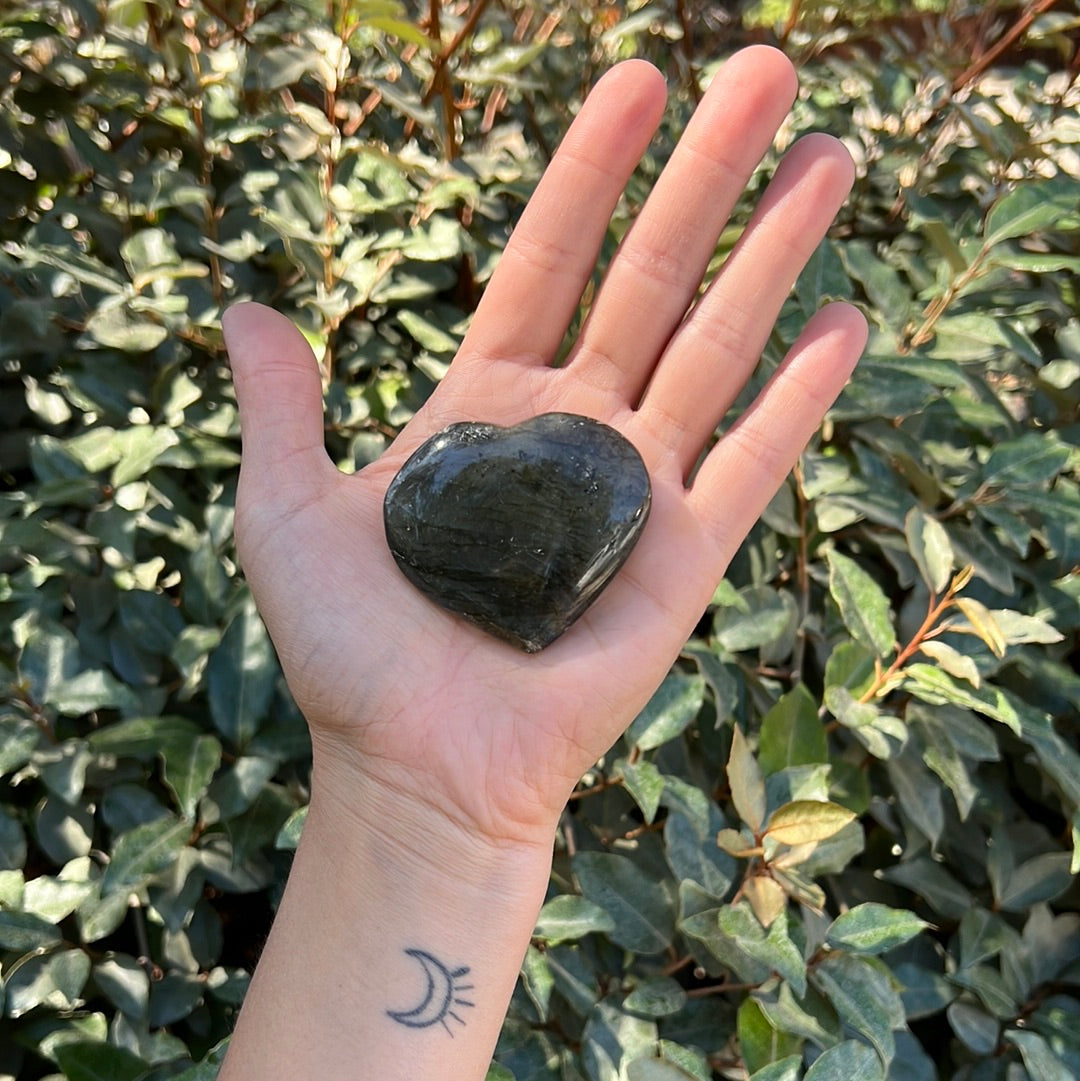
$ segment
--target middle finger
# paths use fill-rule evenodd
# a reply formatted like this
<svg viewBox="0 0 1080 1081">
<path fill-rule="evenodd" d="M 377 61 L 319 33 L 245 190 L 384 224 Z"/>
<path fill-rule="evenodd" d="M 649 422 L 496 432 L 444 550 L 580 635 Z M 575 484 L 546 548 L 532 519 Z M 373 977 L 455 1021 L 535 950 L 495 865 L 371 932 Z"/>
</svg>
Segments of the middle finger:
<svg viewBox="0 0 1080 1081">
<path fill-rule="evenodd" d="M 641 212 L 613 260 L 586 324 L 566 366 L 593 388 L 617 393 L 635 405 L 649 378 L 653 365 L 694 299 L 720 233 L 753 170 L 768 149 L 793 100 L 797 87 L 795 72 L 783 52 L 758 45 L 738 52 L 722 67 L 695 112 Z"/>
</svg>

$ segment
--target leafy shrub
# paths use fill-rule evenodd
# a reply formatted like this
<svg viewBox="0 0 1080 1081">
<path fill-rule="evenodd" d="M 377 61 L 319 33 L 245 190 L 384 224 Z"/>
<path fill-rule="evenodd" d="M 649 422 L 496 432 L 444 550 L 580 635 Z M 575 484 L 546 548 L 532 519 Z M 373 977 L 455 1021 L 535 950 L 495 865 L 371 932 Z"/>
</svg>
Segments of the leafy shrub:
<svg viewBox="0 0 1080 1081">
<path fill-rule="evenodd" d="M 1080 1075 L 1080 756 L 1077 752 L 1080 509 L 1076 452 L 1080 350 L 1076 91 L 1067 71 L 1077 19 L 1044 3 L 893 18 L 886 5 L 857 4 L 857 27 L 823 4 L 753 5 L 744 26 L 712 4 L 438 4 L 422 19 L 392 0 L 315 4 L 37 0 L 0 20 L 0 349 L 1 353 L 0 660 L 7 701 L 0 712 L 0 1078 L 210 1078 L 267 928 L 305 814 L 308 740 L 234 560 L 231 532 L 239 433 L 218 325 L 225 304 L 249 296 L 279 306 L 304 328 L 325 374 L 327 447 L 346 471 L 376 458 L 445 370 L 515 218 L 588 84 L 616 58 L 645 54 L 666 69 L 674 89 L 667 120 L 612 224 L 606 257 L 621 238 L 721 54 L 773 22 L 802 68 L 803 90 L 784 140 L 815 127 L 845 138 L 861 176 L 847 209 L 797 284 L 761 363 L 764 380 L 811 311 L 833 296 L 863 304 L 875 326 L 866 361 L 739 554 L 679 662 L 623 739 L 581 783 L 560 828 L 551 887 L 504 1031 L 493 1077 L 601 1081 L 1055 1079 Z M 768 162 L 718 245 L 718 262 L 734 243 Z"/>
</svg>

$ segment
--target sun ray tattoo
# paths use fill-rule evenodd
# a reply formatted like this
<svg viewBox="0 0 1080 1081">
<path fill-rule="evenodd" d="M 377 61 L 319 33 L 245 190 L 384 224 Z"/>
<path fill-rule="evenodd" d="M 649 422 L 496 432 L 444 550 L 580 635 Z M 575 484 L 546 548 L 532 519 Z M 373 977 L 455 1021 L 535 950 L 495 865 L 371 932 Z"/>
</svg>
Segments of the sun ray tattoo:
<svg viewBox="0 0 1080 1081">
<path fill-rule="evenodd" d="M 426 990 L 421 1000 L 415 1007 L 401 1010 L 387 1010 L 387 1015 L 401 1025 L 413 1028 L 426 1028 L 440 1023 L 453 1038 L 448 1018 L 464 1027 L 465 1020 L 455 1012 L 455 1008 L 473 1008 L 475 1003 L 461 996 L 461 992 L 471 992 L 474 988 L 474 984 L 460 982 L 471 971 L 467 965 L 451 969 L 427 951 L 411 948 L 403 951 L 418 962 L 426 978 Z"/>
</svg>

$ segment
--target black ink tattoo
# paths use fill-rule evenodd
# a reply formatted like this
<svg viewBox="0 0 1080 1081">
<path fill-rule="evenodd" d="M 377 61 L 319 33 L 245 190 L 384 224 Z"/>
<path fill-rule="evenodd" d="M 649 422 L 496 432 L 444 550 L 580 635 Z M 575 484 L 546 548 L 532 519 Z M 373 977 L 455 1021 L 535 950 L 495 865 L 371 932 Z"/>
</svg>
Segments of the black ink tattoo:
<svg viewBox="0 0 1080 1081">
<path fill-rule="evenodd" d="M 474 1002 L 462 997 L 460 993 L 473 991 L 474 984 L 460 982 L 470 971 L 468 965 L 451 969 L 426 951 L 413 948 L 405 950 L 406 954 L 416 960 L 423 970 L 427 983 L 424 995 L 419 1004 L 412 1008 L 404 1010 L 387 1010 L 388 1016 L 398 1023 L 411 1028 L 425 1028 L 440 1023 L 452 1037 L 453 1033 L 448 1023 L 447 1017 L 464 1027 L 464 1019 L 454 1012 L 454 1007 L 464 1008 L 476 1006 Z"/>
</svg>

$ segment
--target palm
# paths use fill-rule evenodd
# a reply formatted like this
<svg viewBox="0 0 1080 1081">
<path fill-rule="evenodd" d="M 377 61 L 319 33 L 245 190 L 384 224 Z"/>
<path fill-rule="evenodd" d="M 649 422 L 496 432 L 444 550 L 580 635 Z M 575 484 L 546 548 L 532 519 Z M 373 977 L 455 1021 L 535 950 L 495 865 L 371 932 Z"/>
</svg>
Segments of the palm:
<svg viewBox="0 0 1080 1081">
<path fill-rule="evenodd" d="M 246 433 L 238 524 L 244 566 L 314 738 L 331 755 L 356 756 L 394 789 L 422 796 L 491 837 L 549 824 L 576 778 L 614 740 L 655 688 L 696 621 L 735 547 L 767 502 L 848 373 L 861 344 L 861 321 L 847 308 L 832 308 L 814 320 L 770 387 L 738 426 L 711 452 L 688 489 L 685 482 L 710 434 L 751 370 L 791 282 L 827 227 L 850 183 L 850 162 L 832 140 L 807 139 L 789 155 L 721 278 L 680 327 L 728 210 L 789 105 L 793 79 L 786 60 L 769 50 L 751 50 L 728 62 L 615 261 L 570 361 L 558 370 L 549 366 L 577 303 L 616 198 L 659 118 L 663 91 L 653 70 L 631 62 L 603 81 L 581 113 L 519 225 L 448 377 L 383 458 L 353 478 L 339 475 L 322 452 L 319 387 L 310 351 L 279 316 L 251 305 L 232 313 L 228 334 Z M 412 450 L 442 426 L 468 418 L 510 424 L 548 410 L 586 414 L 620 429 L 642 453 L 653 483 L 653 510 L 640 542 L 608 590 L 568 633 L 539 655 L 522 654 L 435 607 L 408 584 L 394 565 L 382 529 L 382 500 L 388 484 Z"/>
</svg>

